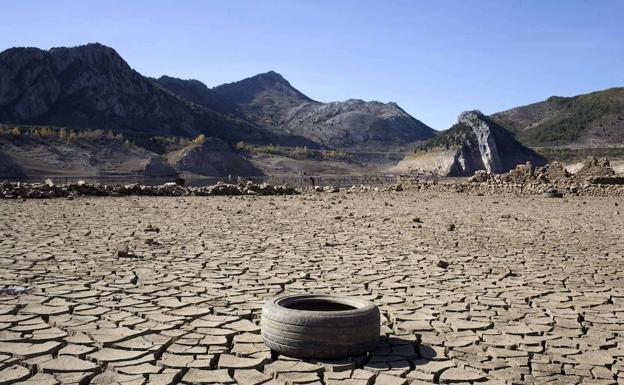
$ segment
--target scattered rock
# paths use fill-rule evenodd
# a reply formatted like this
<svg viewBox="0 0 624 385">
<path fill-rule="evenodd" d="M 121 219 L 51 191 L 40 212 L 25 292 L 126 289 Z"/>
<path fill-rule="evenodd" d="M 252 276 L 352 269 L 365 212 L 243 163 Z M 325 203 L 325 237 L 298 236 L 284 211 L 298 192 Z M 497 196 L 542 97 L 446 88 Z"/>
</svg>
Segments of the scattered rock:
<svg viewBox="0 0 624 385">
<path fill-rule="evenodd" d="M 244 184 L 227 184 L 219 181 L 215 186 L 199 187 L 184 187 L 175 182 L 170 182 L 157 186 L 152 186 L 135 184 L 121 185 L 92 184 L 81 182 L 73 184 L 59 185 L 44 183 L 28 183 L 4 181 L 0 183 L 0 198 L 19 199 L 54 198 L 65 197 L 70 201 L 75 196 L 129 196 L 133 195 L 140 196 L 191 196 L 232 195 L 295 195 L 301 193 L 291 186 L 283 185 L 274 186 L 265 183 L 259 184 L 251 182 Z"/>
<path fill-rule="evenodd" d="M 131 255 L 129 247 L 129 245 L 127 242 L 123 242 L 118 245 L 116 249 L 116 253 L 117 257 L 122 258 L 130 257 Z"/>
</svg>

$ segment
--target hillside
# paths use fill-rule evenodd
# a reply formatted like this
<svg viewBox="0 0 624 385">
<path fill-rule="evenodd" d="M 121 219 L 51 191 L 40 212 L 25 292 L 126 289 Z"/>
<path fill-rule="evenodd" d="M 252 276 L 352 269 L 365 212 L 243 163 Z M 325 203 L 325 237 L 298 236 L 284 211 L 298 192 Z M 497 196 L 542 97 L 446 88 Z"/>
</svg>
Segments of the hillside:
<svg viewBox="0 0 624 385">
<path fill-rule="evenodd" d="M 203 83 L 194 79 L 189 80 L 176 78 L 165 75 L 153 80 L 158 83 L 161 87 L 174 94 L 181 97 L 186 100 L 198 105 L 217 112 L 231 116 L 236 113 L 236 105 L 230 104 L 213 90 L 209 88 Z"/>
<path fill-rule="evenodd" d="M 424 124 L 407 113 L 394 103 L 383 103 L 375 101 L 368 102 L 356 99 L 352 99 L 344 102 L 318 103 L 305 103 L 293 108 L 289 109 L 277 125 L 281 130 L 306 137 L 327 147 L 371 149 L 387 149 L 391 147 L 428 139 L 436 136 L 436 131 Z"/>
<path fill-rule="evenodd" d="M 624 88 L 612 88 L 606 90 L 570 97 L 561 97 L 553 96 L 544 101 L 492 114 L 491 119 L 515 133 L 517 139 L 525 145 L 534 146 L 578 146 L 582 147 L 624 145 Z"/>
</svg>

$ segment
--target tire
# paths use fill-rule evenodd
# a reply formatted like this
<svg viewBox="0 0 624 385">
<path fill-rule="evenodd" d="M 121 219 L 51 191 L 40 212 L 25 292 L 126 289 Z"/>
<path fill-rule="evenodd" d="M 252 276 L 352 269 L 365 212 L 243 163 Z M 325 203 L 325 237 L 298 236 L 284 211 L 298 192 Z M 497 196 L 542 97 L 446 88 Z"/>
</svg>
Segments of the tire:
<svg viewBox="0 0 624 385">
<path fill-rule="evenodd" d="M 303 358 L 337 359 L 361 355 L 373 350 L 377 344 L 380 333 L 380 315 L 377 306 L 371 302 L 355 298 L 308 294 L 298 294 L 277 297 L 270 300 L 263 306 L 261 317 L 261 335 L 264 342 L 272 351 L 292 357 Z M 324 310 L 313 310 L 319 306 L 327 308 Z"/>
</svg>

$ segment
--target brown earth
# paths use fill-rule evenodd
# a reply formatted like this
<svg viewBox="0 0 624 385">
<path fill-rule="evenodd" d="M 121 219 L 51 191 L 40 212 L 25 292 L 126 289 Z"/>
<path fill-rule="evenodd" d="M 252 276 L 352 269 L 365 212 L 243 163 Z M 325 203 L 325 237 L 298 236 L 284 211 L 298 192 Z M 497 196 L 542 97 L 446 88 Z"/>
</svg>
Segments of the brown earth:
<svg viewBox="0 0 624 385">
<path fill-rule="evenodd" d="M 201 384 L 421 384 L 443 383 L 508 384 L 615 384 L 624 382 L 624 251 L 622 197 L 567 197 L 563 199 L 407 191 L 400 192 L 313 194 L 285 197 L 77 198 L 73 200 L 0 200 L 0 282 L 6 287 L 25 286 L 28 292 L 0 294 L 0 383 L 41 384 Z M 365 297 L 380 305 L 384 339 L 370 356 L 332 362 L 305 361 L 272 356 L 259 338 L 259 312 L 265 300 L 282 292 L 324 292 Z"/>
</svg>

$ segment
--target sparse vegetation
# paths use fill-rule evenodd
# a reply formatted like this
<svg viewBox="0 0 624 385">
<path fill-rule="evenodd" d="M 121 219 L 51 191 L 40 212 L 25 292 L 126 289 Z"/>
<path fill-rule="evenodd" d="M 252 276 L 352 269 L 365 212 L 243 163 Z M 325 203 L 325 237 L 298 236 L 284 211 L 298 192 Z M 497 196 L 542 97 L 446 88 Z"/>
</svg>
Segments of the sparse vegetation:
<svg viewBox="0 0 624 385">
<path fill-rule="evenodd" d="M 300 160 L 307 159 L 319 160 L 352 161 L 352 157 L 348 153 L 335 150 L 314 150 L 310 149 L 305 146 L 287 147 L 270 144 L 266 145 L 253 145 L 240 141 L 234 147 L 239 151 L 251 154 L 263 154 L 278 155 Z"/>
<path fill-rule="evenodd" d="M 422 151 L 428 151 L 440 148 L 447 150 L 451 148 L 459 147 L 464 143 L 468 143 L 471 145 L 478 145 L 472 129 L 467 125 L 459 123 L 454 125 L 447 131 L 425 142 L 415 149 L 415 152 Z"/>
<path fill-rule="evenodd" d="M 32 138 L 52 140 L 57 139 L 65 141 L 72 141 L 86 139 L 96 140 L 105 138 L 111 140 L 123 140 L 123 134 L 119 133 L 116 134 L 110 130 L 107 132 L 99 129 L 93 130 L 82 130 L 68 129 L 64 127 L 40 126 L 16 126 L 14 127 L 0 126 L 0 136 L 8 136 L 13 139 L 24 138 Z"/>
<path fill-rule="evenodd" d="M 586 148 L 549 147 L 542 147 L 534 149 L 536 152 L 544 157 L 550 162 L 554 161 L 567 162 L 581 161 L 589 157 L 603 158 L 616 159 L 620 159 L 624 158 L 624 147 L 617 147 L 595 148 L 590 147 Z"/>
<path fill-rule="evenodd" d="M 588 129 L 600 127 L 603 133 L 609 131 L 611 135 L 617 135 L 624 127 L 622 121 L 624 114 L 624 88 L 613 88 L 607 90 L 571 97 L 550 97 L 545 102 L 539 103 L 537 107 L 531 105 L 519 108 L 523 113 L 514 115 L 506 113 L 496 114 L 492 117 L 502 125 L 516 133 L 518 140 L 528 145 L 558 145 L 572 143 L 582 140 L 588 133 Z M 537 108 L 543 108 L 545 103 L 547 113 L 538 112 Z"/>
<path fill-rule="evenodd" d="M 204 134 L 200 134 L 191 142 L 196 145 L 201 145 L 206 139 L 206 138 Z"/>
</svg>

